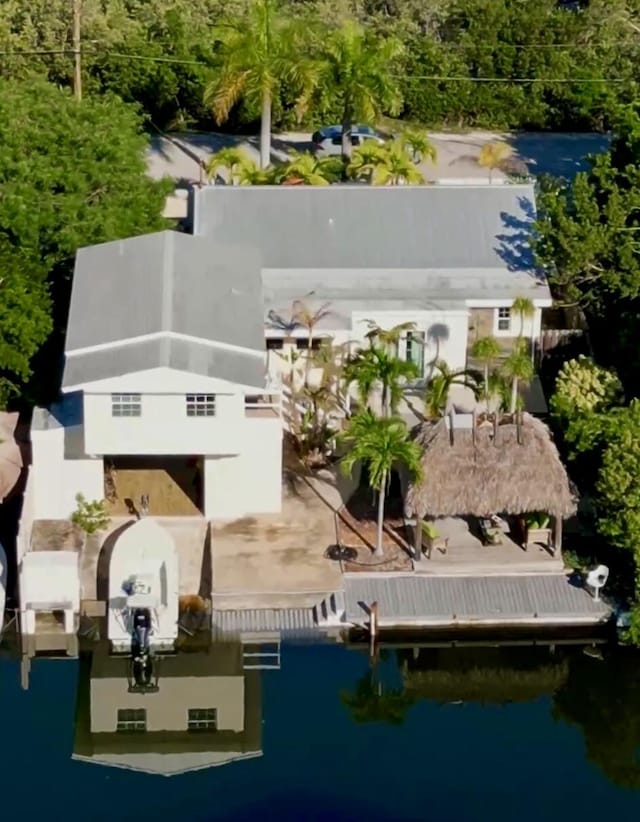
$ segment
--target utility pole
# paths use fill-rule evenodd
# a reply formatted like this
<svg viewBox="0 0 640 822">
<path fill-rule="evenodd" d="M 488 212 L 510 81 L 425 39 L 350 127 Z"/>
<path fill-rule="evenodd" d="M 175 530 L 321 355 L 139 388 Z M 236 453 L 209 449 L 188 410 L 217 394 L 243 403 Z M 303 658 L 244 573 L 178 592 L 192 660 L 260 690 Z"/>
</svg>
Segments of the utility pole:
<svg viewBox="0 0 640 822">
<path fill-rule="evenodd" d="M 73 85 L 74 95 L 79 102 L 82 98 L 81 56 L 81 33 L 80 29 L 81 13 L 81 0 L 71 0 L 73 11 L 73 31 L 72 35 L 73 41 L 74 68 Z"/>
</svg>

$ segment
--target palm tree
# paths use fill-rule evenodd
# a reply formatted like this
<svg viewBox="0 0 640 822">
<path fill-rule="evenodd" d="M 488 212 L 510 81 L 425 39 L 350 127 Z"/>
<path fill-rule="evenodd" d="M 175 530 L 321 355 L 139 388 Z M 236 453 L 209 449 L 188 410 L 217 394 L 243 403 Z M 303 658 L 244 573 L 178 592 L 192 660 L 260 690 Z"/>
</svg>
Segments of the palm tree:
<svg viewBox="0 0 640 822">
<path fill-rule="evenodd" d="M 371 180 L 373 185 L 412 185 L 424 183 L 424 178 L 409 155 L 408 151 L 401 141 L 397 140 L 391 142 L 380 148 L 380 160 L 373 169 Z"/>
<path fill-rule="evenodd" d="M 519 315 L 520 319 L 520 326 L 519 337 L 522 338 L 524 334 L 524 324 L 525 318 L 529 319 L 533 317 L 535 313 L 535 307 L 533 302 L 530 298 L 524 297 L 516 297 L 512 304 L 512 311 Z"/>
<path fill-rule="evenodd" d="M 399 114 L 402 102 L 399 79 L 389 69 L 404 51 L 402 41 L 390 36 L 380 39 L 354 20 L 347 20 L 338 28 L 331 30 L 319 45 L 319 54 L 314 74 L 315 89 L 327 90 L 341 100 L 342 110 L 342 152 L 345 163 L 350 159 L 352 151 L 351 135 L 354 123 L 360 120 L 373 123 L 386 111 L 392 115 Z"/>
<path fill-rule="evenodd" d="M 342 458 L 341 468 L 346 476 L 350 476 L 356 463 L 367 464 L 370 485 L 378 494 L 377 538 L 375 552 L 376 556 L 383 556 L 383 532 L 385 499 L 388 481 L 393 467 L 400 464 L 404 465 L 413 480 L 418 480 L 422 472 L 421 462 L 422 451 L 418 443 L 410 439 L 407 427 L 403 421 L 396 417 L 375 418 L 371 413 L 363 419 L 352 418 L 342 439 L 352 446 L 350 451 Z"/>
<path fill-rule="evenodd" d="M 224 170 L 228 172 L 228 181 L 233 185 L 238 185 L 244 173 L 247 168 L 255 167 L 255 163 L 248 153 L 241 148 L 231 146 L 223 148 L 211 155 L 205 166 L 205 169 L 209 180 L 213 179 L 217 176 L 219 171 Z"/>
<path fill-rule="evenodd" d="M 404 393 L 406 382 L 419 376 L 416 364 L 402 360 L 391 354 L 387 349 L 373 345 L 368 348 L 360 350 L 350 357 L 344 367 L 343 375 L 347 386 L 356 383 L 360 399 L 363 404 L 368 405 L 373 387 L 381 385 L 381 401 L 382 415 L 386 417 L 396 412 Z"/>
<path fill-rule="evenodd" d="M 342 164 L 339 157 L 316 158 L 312 153 L 296 153 L 291 155 L 291 160 L 279 170 L 280 181 L 284 183 L 296 181 L 306 185 L 319 185 L 323 186 L 340 180 L 342 175 Z"/>
<path fill-rule="evenodd" d="M 305 375 L 304 380 L 305 386 L 308 385 L 308 377 L 312 361 L 312 357 L 314 333 L 316 326 L 323 320 L 332 314 L 330 307 L 330 303 L 325 303 L 316 310 L 311 309 L 303 300 L 295 300 L 292 307 L 292 319 L 295 324 L 299 326 L 303 326 L 308 332 L 308 342 L 305 363 Z"/>
<path fill-rule="evenodd" d="M 375 140 L 365 140 L 361 145 L 353 149 L 350 161 L 346 168 L 346 172 L 347 176 L 353 179 L 371 183 L 374 170 L 383 160 L 383 155 L 382 148 Z"/>
<path fill-rule="evenodd" d="M 474 343 L 471 350 L 472 357 L 476 359 L 482 364 L 484 372 L 484 395 L 486 402 L 486 408 L 488 414 L 489 412 L 489 401 L 491 396 L 489 382 L 489 370 L 491 365 L 499 355 L 501 351 L 500 343 L 491 335 L 477 339 Z"/>
<path fill-rule="evenodd" d="M 212 109 L 216 122 L 221 124 L 226 121 L 233 106 L 242 98 L 250 103 L 259 105 L 261 111 L 260 164 L 263 169 L 270 165 L 271 147 L 271 118 L 272 100 L 279 91 L 284 80 L 291 80 L 297 91 L 297 103 L 307 94 L 311 80 L 305 69 L 306 58 L 299 58 L 301 52 L 295 41 L 293 24 L 285 22 L 278 14 L 277 3 L 272 0 L 253 0 L 244 16 L 227 20 L 217 33 L 221 57 L 221 69 L 219 75 L 205 88 L 204 103 Z"/>
<path fill-rule="evenodd" d="M 409 321 L 397 324 L 389 329 L 384 329 L 372 320 L 366 320 L 369 330 L 365 336 L 371 345 L 379 344 L 390 353 L 396 356 L 400 339 L 408 333 L 416 330 L 416 322 Z"/>
<path fill-rule="evenodd" d="M 478 392 L 478 382 L 474 372 L 467 369 L 451 370 L 445 361 L 439 361 L 434 365 L 438 373 L 431 377 L 428 383 L 425 401 L 425 410 L 428 417 L 435 418 L 440 417 L 445 413 L 450 391 L 453 385 L 461 385 L 472 389 L 476 397 Z"/>
<path fill-rule="evenodd" d="M 526 350 L 526 346 L 521 338 L 518 338 L 512 352 L 503 364 L 502 373 L 505 377 L 511 380 L 511 394 L 510 413 L 513 414 L 517 411 L 519 397 L 518 392 L 519 383 L 528 383 L 532 379 L 534 371 L 533 365 L 529 356 Z"/>
<path fill-rule="evenodd" d="M 437 150 L 423 131 L 407 129 L 399 136 L 399 141 L 407 151 L 412 161 L 417 164 L 428 158 L 434 164 L 437 160 Z"/>
<path fill-rule="evenodd" d="M 359 680 L 353 693 L 343 691 L 340 695 L 342 702 L 350 712 L 352 718 L 356 723 L 383 722 L 395 725 L 401 725 L 404 721 L 406 712 L 414 703 L 414 699 L 401 688 L 384 688 L 381 682 L 376 682 L 376 676 L 372 673 L 369 675 L 365 675 Z"/>
<path fill-rule="evenodd" d="M 491 142 L 483 145 L 479 153 L 477 161 L 479 166 L 489 170 L 489 182 L 492 182 L 492 174 L 494 170 L 500 168 L 503 163 L 512 156 L 513 150 L 509 144 L 502 142 Z"/>
</svg>

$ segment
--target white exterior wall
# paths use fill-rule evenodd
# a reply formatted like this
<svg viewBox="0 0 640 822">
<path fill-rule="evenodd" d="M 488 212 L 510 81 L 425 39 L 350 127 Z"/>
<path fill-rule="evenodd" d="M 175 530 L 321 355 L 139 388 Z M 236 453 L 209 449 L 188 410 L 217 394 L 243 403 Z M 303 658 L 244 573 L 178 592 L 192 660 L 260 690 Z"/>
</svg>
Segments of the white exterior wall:
<svg viewBox="0 0 640 822">
<path fill-rule="evenodd" d="M 278 418 L 255 418 L 247 421 L 240 453 L 234 456 L 204 456 L 204 499 L 205 516 L 210 519 L 230 519 L 253 513 L 278 513 L 281 509 L 282 457 L 282 421 Z"/>
<path fill-rule="evenodd" d="M 89 458 L 69 447 L 70 442 L 83 430 L 79 426 L 74 429 L 68 429 L 65 438 L 65 429 L 61 427 L 47 430 L 35 430 L 31 431 L 32 447 L 32 462 L 29 477 L 31 499 L 30 504 L 33 518 L 44 519 L 68 518 L 77 506 L 75 499 L 77 493 L 83 493 L 88 500 L 103 499 L 104 492 L 103 460 L 99 458 Z"/>
<path fill-rule="evenodd" d="M 215 417 L 187 417 L 185 394 L 141 394 L 141 417 L 112 417 L 112 394 L 84 393 L 85 449 L 88 454 L 115 455 L 193 455 L 201 453 L 237 454 L 242 448 L 245 424 L 243 395 L 215 394 Z"/>
<path fill-rule="evenodd" d="M 352 313 L 350 328 L 327 331 L 317 330 L 315 338 L 329 338 L 334 346 L 351 344 L 351 351 L 369 344 L 366 336 L 372 322 L 384 329 L 389 329 L 402 323 L 415 322 L 417 332 L 423 332 L 425 336 L 425 376 L 428 376 L 428 366 L 434 364 L 436 359 L 444 360 L 452 369 L 465 368 L 468 331 L 468 311 L 464 309 L 444 311 L 421 311 L 417 310 L 387 311 L 365 310 Z M 283 349 L 279 351 L 272 350 L 268 352 L 267 365 L 270 376 L 276 380 L 292 372 L 291 356 L 299 355 L 293 369 L 299 380 L 303 376 L 306 352 L 297 350 L 295 342 L 283 344 Z M 307 333 L 303 328 L 292 333 L 291 337 L 306 337 Z M 399 356 L 405 357 L 405 342 L 400 341 Z M 280 336 L 274 332 L 268 336 Z"/>
<path fill-rule="evenodd" d="M 160 692 L 153 694 L 128 693 L 128 682 L 126 678 L 96 678 L 91 680 L 91 733 L 112 733 L 117 731 L 117 713 L 119 709 L 131 709 L 142 708 L 146 710 L 147 731 L 186 731 L 188 726 L 188 708 L 216 708 L 218 729 L 239 732 L 244 731 L 244 676 L 184 677 L 167 677 L 161 678 Z"/>
</svg>

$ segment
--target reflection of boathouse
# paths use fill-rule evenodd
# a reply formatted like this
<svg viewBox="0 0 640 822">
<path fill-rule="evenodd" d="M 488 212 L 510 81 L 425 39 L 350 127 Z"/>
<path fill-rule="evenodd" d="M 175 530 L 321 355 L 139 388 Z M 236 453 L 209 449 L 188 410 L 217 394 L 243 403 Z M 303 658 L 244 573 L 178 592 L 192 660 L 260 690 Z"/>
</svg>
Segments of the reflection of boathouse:
<svg viewBox="0 0 640 822">
<path fill-rule="evenodd" d="M 261 711 L 260 671 L 243 669 L 243 647 L 238 643 L 214 644 L 207 651 L 178 653 L 157 660 L 158 688 L 156 692 L 141 693 L 130 688 L 127 658 L 109 656 L 108 642 L 96 643 L 94 651 L 81 658 L 77 703 L 74 759 L 169 776 L 261 755 Z"/>
</svg>

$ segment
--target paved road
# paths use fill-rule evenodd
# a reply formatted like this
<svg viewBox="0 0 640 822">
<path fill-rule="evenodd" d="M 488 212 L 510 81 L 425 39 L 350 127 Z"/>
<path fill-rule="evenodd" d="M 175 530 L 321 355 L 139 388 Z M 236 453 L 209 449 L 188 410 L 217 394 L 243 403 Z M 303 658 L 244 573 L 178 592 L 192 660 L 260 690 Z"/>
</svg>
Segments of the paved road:
<svg viewBox="0 0 640 822">
<path fill-rule="evenodd" d="M 456 182 L 479 180 L 487 180 L 487 171 L 478 167 L 476 160 L 482 144 L 503 138 L 513 146 L 516 158 L 524 162 L 532 174 L 548 173 L 569 177 L 585 167 L 588 155 L 606 150 L 609 139 L 606 135 L 586 133 L 546 134 L 532 133 L 498 134 L 489 132 L 472 132 L 465 134 L 430 133 L 438 152 L 438 159 L 435 165 L 425 165 L 422 169 L 427 179 Z M 258 160 L 258 137 L 238 137 L 213 133 L 191 133 L 173 134 L 173 142 L 166 138 L 154 136 L 148 154 L 149 171 L 152 177 L 158 178 L 168 175 L 184 186 L 199 179 L 199 160 L 205 160 L 222 146 L 241 145 Z M 274 159 L 283 160 L 291 150 L 306 150 L 310 148 L 310 133 L 288 133 L 274 136 L 272 154 Z M 501 173 L 495 172 L 494 177 L 499 178 Z"/>
</svg>

